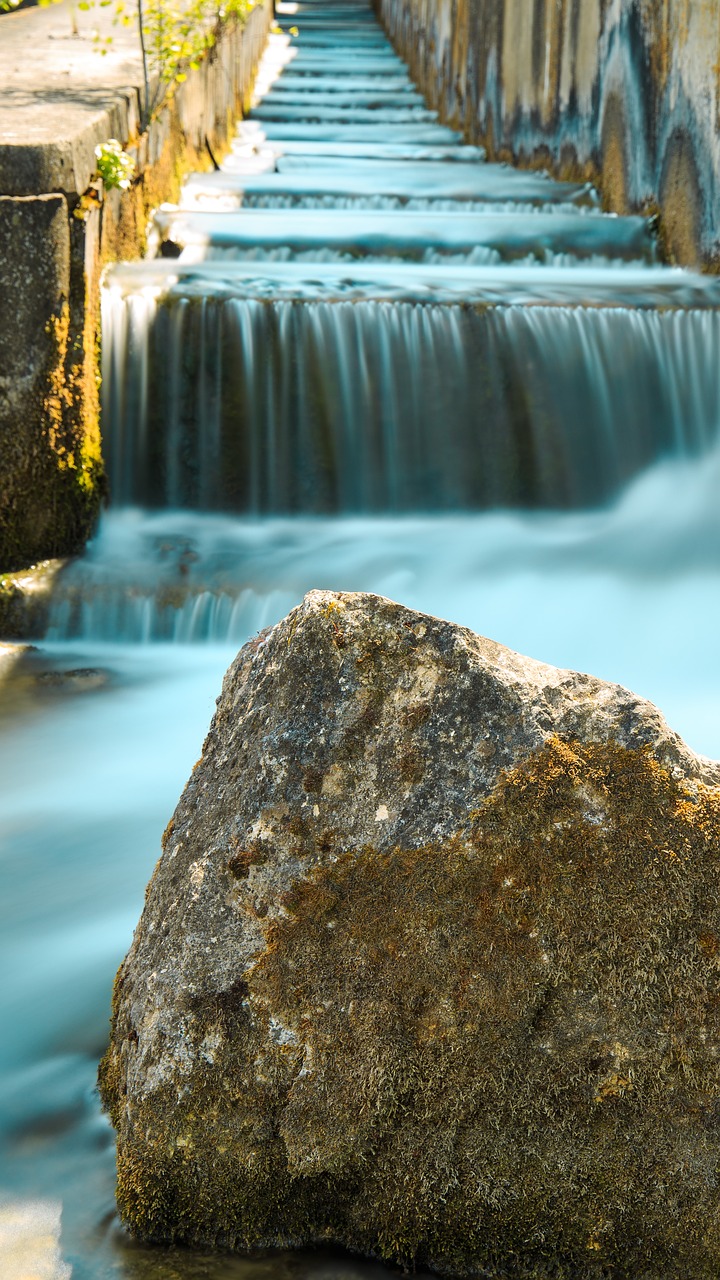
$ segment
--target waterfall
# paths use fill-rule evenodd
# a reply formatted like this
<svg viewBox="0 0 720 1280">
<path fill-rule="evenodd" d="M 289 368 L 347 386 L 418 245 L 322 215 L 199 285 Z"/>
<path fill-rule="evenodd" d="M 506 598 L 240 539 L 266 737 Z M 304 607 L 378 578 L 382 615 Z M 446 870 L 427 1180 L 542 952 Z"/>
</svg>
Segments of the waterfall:
<svg viewBox="0 0 720 1280">
<path fill-rule="evenodd" d="M 297 10 L 298 34 L 274 34 L 258 79 L 258 98 L 220 171 L 189 176 L 177 205 L 156 211 L 147 262 L 115 265 L 103 288 L 103 428 L 112 504 L 86 557 L 57 576 L 48 635 L 57 644 L 234 644 L 283 614 L 310 586 L 375 590 L 463 621 L 538 656 L 632 679 L 633 661 L 605 662 L 621 634 L 635 635 L 647 669 L 646 621 L 670 636 L 654 595 L 636 610 L 646 584 L 670 573 L 680 585 L 708 569 L 716 543 L 715 489 L 704 484 L 709 460 L 720 457 L 719 284 L 712 279 L 661 266 L 651 219 L 607 216 L 593 187 L 493 163 L 429 111 L 367 9 L 306 9 Z M 596 609 L 599 652 L 584 622 Z M 553 617 L 547 637 L 538 621 Z"/>
<path fill-rule="evenodd" d="M 114 501 L 120 505 L 230 511 L 249 514 L 447 511 L 499 507 L 584 508 L 606 502 L 636 473 L 664 455 L 690 456 L 716 440 L 720 415 L 720 369 L 713 355 L 720 341 L 720 318 L 715 310 L 661 311 L 620 307 L 481 306 L 389 301 L 276 301 L 255 298 L 137 294 L 106 296 L 105 341 L 111 397 L 105 409 L 111 444 L 109 467 Z"/>
</svg>

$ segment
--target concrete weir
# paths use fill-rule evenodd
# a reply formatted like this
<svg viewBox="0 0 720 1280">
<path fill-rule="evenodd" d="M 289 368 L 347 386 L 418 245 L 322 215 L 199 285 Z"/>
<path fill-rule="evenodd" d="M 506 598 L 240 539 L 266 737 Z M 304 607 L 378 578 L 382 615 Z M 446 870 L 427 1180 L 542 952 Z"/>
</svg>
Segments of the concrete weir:
<svg viewBox="0 0 720 1280">
<path fill-rule="evenodd" d="M 140 256 L 148 209 L 175 195 L 183 172 L 210 163 L 208 151 L 226 147 L 233 123 L 248 102 L 254 73 L 272 18 L 272 0 L 258 0 L 244 25 L 229 20 L 212 51 L 179 88 L 171 103 L 141 133 L 142 67 L 135 30 L 113 25 L 110 7 L 79 14 L 67 3 L 2 15 L 0 25 L 3 76 L 0 93 L 0 572 L 80 549 L 92 528 L 104 488 L 98 407 L 99 277 L 105 262 Z M 97 174 L 95 146 L 116 137 L 136 159 L 136 178 L 130 191 L 106 190 Z M 100 58 L 93 32 L 112 39 Z"/>
<path fill-rule="evenodd" d="M 716 268 L 720 259 L 720 203 L 718 199 L 720 161 L 718 52 L 720 48 L 720 7 L 711 0 L 563 0 L 551 5 L 544 0 L 378 0 L 379 14 L 399 53 L 408 62 L 413 78 L 443 119 L 487 147 L 489 158 L 553 168 L 558 177 L 587 178 L 600 183 L 607 207 L 619 213 L 658 210 L 668 255 L 680 264 Z"/>
<path fill-rule="evenodd" d="M 658 262 L 654 223 L 648 218 L 604 214 L 594 186 L 491 162 L 426 103 L 363 0 L 278 2 L 276 26 L 257 76 L 255 101 L 219 171 L 190 175 L 176 205 L 164 205 L 153 221 L 154 260 L 117 265 L 105 278 L 103 399 L 108 468 L 115 508 L 167 508 L 260 517 L 470 511 L 514 508 L 587 509 L 612 502 L 637 473 L 668 455 L 690 457 L 715 444 L 720 417 L 715 352 L 720 306 L 718 280 Z M 376 153 L 378 142 L 400 150 Z"/>
<path fill-rule="evenodd" d="M 305 12 L 281 90 L 259 105 L 241 141 L 246 148 L 261 129 L 267 153 L 190 184 L 187 193 L 237 204 L 239 187 L 246 212 L 275 210 L 257 244 L 272 250 L 285 209 L 310 205 L 306 158 L 313 157 L 315 207 L 358 211 L 392 162 L 423 158 L 411 189 L 402 181 L 408 165 L 399 164 L 382 205 L 422 210 L 442 187 L 446 201 L 496 207 L 522 201 L 528 214 L 599 182 L 605 208 L 622 213 L 659 212 L 661 246 L 672 261 L 714 269 L 720 262 L 720 161 L 718 53 L 720 11 L 714 3 L 674 0 L 562 0 L 376 0 L 379 17 L 410 70 L 411 82 L 371 18 L 353 15 L 352 53 L 337 40 L 349 31 L 347 18 L 325 3 L 322 15 Z M 179 90 L 170 109 L 138 140 L 142 74 L 134 31 L 113 27 L 110 7 L 73 17 L 68 2 L 1 16 L 3 79 L 0 97 L 0 571 L 77 550 L 92 526 L 104 488 L 98 402 L 99 274 L 106 261 L 138 257 L 147 209 L 176 196 L 181 172 L 209 166 L 207 147 L 223 149 L 231 119 L 247 103 L 254 69 L 272 19 L 272 0 L 256 3 L 243 29 L 230 23 L 212 54 Z M 114 136 L 135 153 L 140 177 L 130 192 L 104 191 L 96 176 L 94 146 Z M 484 171 L 476 164 L 483 146 L 489 159 L 551 169 L 564 187 L 528 174 Z M 455 216 L 443 225 L 444 254 L 467 248 L 466 230 Z M 188 231 L 184 214 L 171 220 L 182 245 L 207 236 L 198 223 Z M 643 227 L 626 223 L 627 254 L 644 257 Z M 309 232 L 297 222 L 297 252 L 310 252 L 327 227 Z M 330 237 L 337 252 L 347 247 L 350 222 L 336 217 Z M 106 24 L 113 42 L 100 59 L 91 29 Z M 226 235 L 217 219 L 208 233 L 211 257 Z M 572 252 L 586 254 L 587 229 L 580 227 Z M 405 255 L 415 253 L 420 224 L 406 237 Z M 366 159 L 363 180 L 340 169 Z M 384 229 L 376 218 L 377 251 L 385 255 Z M 284 195 L 278 205 L 275 190 L 282 174 Z"/>
</svg>

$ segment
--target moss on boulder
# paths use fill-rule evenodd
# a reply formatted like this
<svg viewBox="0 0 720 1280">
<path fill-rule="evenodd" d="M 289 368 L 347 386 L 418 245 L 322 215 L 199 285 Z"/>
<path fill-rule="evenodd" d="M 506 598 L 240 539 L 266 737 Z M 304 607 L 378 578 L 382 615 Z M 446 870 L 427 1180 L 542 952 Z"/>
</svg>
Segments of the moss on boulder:
<svg viewBox="0 0 720 1280">
<path fill-rule="evenodd" d="M 690 752 L 652 707 L 616 686 L 530 661 L 469 632 L 371 596 L 313 592 L 282 623 L 245 646 L 228 673 L 204 750 L 171 822 L 134 942 L 115 984 L 111 1041 L 100 1072 L 102 1096 L 118 1132 L 118 1201 L 124 1221 L 142 1238 L 245 1249 L 329 1241 L 389 1260 L 460 1276 L 715 1277 L 720 1269 L 718 1166 L 720 1159 L 720 796 L 717 767 Z"/>
</svg>

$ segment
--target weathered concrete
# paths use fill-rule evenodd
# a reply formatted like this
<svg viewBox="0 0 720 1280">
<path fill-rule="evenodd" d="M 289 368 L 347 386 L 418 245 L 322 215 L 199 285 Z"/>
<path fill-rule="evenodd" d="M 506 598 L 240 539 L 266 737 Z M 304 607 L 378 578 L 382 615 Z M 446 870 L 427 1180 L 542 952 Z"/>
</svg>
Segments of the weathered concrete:
<svg viewBox="0 0 720 1280">
<path fill-rule="evenodd" d="M 147 212 L 161 201 L 175 197 L 184 171 L 210 165 L 207 145 L 220 150 L 229 138 L 233 121 L 248 103 L 254 72 L 273 14 L 270 0 L 253 8 L 244 27 L 230 21 L 214 48 L 144 135 L 139 136 L 142 69 L 134 31 L 112 25 L 112 9 L 96 9 L 79 17 L 79 34 L 73 35 L 68 4 L 18 12 L 2 18 L 3 83 L 0 87 L 0 528 L 0 571 L 79 550 L 93 525 L 103 493 L 98 397 L 99 279 L 105 262 L 142 254 Z M 111 137 L 117 137 L 137 160 L 137 178 L 129 192 L 105 191 L 96 176 L 95 146 Z M 91 32 L 97 27 L 113 39 L 106 57 L 99 56 Z"/>
<path fill-rule="evenodd" d="M 409 63 L 416 81 L 447 121 L 466 130 L 469 140 L 485 144 L 491 158 L 508 158 L 526 165 L 548 165 L 562 177 L 589 177 L 600 182 L 607 206 L 619 212 L 658 208 L 668 255 L 679 263 L 720 266 L 720 87 L 720 8 L 714 0 L 521 0 L 378 0 L 379 11 L 400 53 Z"/>
<path fill-rule="evenodd" d="M 720 1268 L 720 1216 L 717 1203 L 720 904 L 720 766 L 692 754 L 651 705 L 615 685 L 529 660 L 471 632 L 370 595 L 312 592 L 287 618 L 246 645 L 230 668 L 204 748 L 171 822 L 129 955 L 117 975 L 110 1046 L 101 1068 L 102 1094 L 118 1132 L 118 1201 L 123 1219 L 140 1237 L 243 1248 L 334 1241 L 411 1266 L 427 1264 L 449 1275 L 712 1280 Z"/>
<path fill-rule="evenodd" d="M 27 549 L 54 544 L 74 545 L 82 535 L 83 519 L 76 503 L 67 499 L 67 489 L 74 487 L 76 471 L 82 476 L 90 499 L 98 451 L 95 433 L 74 430 L 69 418 L 64 372 L 69 358 L 71 237 L 67 200 L 62 194 L 12 199 L 0 195 L 0 295 L 5 316 L 0 324 L 0 440 L 2 444 L 2 468 L 0 474 L 0 544 L 6 564 Z"/>
</svg>

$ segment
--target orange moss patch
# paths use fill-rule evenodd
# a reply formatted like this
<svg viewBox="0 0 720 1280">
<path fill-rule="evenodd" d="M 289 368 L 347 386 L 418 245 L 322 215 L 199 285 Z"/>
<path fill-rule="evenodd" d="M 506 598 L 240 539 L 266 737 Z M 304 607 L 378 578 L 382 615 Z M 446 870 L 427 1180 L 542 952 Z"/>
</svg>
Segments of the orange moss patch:
<svg viewBox="0 0 720 1280">
<path fill-rule="evenodd" d="M 451 1275 L 715 1278 L 720 1267 L 717 1185 L 720 1156 L 720 895 L 718 891 L 720 792 L 684 786 L 644 751 L 553 740 L 500 782 L 452 840 L 422 848 L 342 851 L 330 865 L 307 873 L 282 899 L 283 916 L 268 927 L 268 948 L 213 1017 L 228 1038 L 213 1067 L 198 1062 L 180 1098 L 176 1084 L 133 1105 L 133 1127 L 123 1117 L 123 1014 L 118 997 L 114 1040 L 101 1072 L 103 1098 L 119 1128 L 119 1202 L 126 1221 L 144 1237 L 252 1245 L 332 1239 L 398 1263 L 434 1266 Z"/>
</svg>

